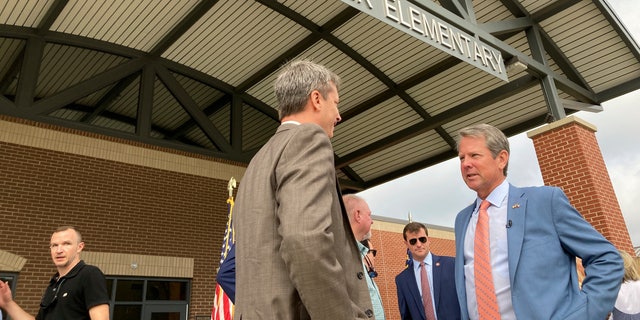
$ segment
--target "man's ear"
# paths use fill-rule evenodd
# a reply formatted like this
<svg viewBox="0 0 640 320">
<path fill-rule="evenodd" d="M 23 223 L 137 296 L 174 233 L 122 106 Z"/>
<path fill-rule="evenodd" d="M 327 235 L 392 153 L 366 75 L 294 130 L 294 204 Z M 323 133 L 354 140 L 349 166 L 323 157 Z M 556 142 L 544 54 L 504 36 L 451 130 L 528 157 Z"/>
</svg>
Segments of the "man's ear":
<svg viewBox="0 0 640 320">
<path fill-rule="evenodd" d="M 322 97 L 321 93 L 317 90 L 313 90 L 310 95 L 310 100 L 312 104 L 314 112 L 315 111 L 317 111 L 321 109 L 322 108 L 322 104 L 321 101 Z"/>
<path fill-rule="evenodd" d="M 359 222 L 361 220 L 360 215 L 360 210 L 356 209 L 355 208 L 354 217 L 354 221 Z"/>
<path fill-rule="evenodd" d="M 505 150 L 503 150 L 498 153 L 497 158 L 499 161 L 499 167 L 501 171 L 502 171 L 507 164 L 509 159 L 509 153 Z"/>
</svg>

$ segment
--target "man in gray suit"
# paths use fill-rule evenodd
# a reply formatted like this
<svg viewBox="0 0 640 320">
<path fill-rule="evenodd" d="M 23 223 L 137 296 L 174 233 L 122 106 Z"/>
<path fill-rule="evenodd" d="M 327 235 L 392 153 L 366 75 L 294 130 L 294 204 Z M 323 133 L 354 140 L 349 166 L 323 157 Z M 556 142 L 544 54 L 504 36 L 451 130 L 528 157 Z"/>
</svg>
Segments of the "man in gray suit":
<svg viewBox="0 0 640 320">
<path fill-rule="evenodd" d="M 359 251 L 349 224 L 336 180 L 333 152 L 330 140 L 335 126 L 341 119 L 338 109 L 339 77 L 324 67 L 308 61 L 295 61 L 286 65 L 279 74 L 274 85 L 281 123 L 275 134 L 252 159 L 240 184 L 234 210 L 237 279 L 235 319 L 251 320 L 256 319 L 368 319 L 374 316 Z"/>
</svg>

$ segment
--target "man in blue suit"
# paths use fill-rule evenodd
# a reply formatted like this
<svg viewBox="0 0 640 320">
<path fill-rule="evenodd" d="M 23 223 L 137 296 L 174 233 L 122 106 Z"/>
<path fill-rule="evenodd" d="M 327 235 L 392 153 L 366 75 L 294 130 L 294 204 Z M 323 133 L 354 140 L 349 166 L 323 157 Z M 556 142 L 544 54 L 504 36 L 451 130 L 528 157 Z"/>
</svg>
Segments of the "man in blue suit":
<svg viewBox="0 0 640 320">
<path fill-rule="evenodd" d="M 407 267 L 395 278 L 401 319 L 406 320 L 436 320 L 427 317 L 423 303 L 420 270 L 424 267 L 419 266 L 424 262 L 428 277 L 431 296 L 431 304 L 438 320 L 460 319 L 460 310 L 454 280 L 454 261 L 453 257 L 438 256 L 431 253 L 427 230 L 425 225 L 415 222 L 411 222 L 404 227 L 403 236 L 406 245 L 412 256 Z"/>
<path fill-rule="evenodd" d="M 552 319 L 601 320 L 611 311 L 623 277 L 623 265 L 616 248 L 590 225 L 570 203 L 561 189 L 554 187 L 538 187 L 518 188 L 509 184 L 506 179 L 509 156 L 509 144 L 505 135 L 493 126 L 482 124 L 462 129 L 459 133 L 458 151 L 462 176 L 468 187 L 476 192 L 477 200 L 458 214 L 455 223 L 456 246 L 455 277 L 463 319 L 484 319 L 479 316 L 478 308 L 485 310 L 496 303 L 484 302 L 489 293 L 497 303 L 496 309 L 502 320 Z M 488 201 L 489 256 L 490 276 L 495 290 L 477 291 L 473 269 L 480 264 L 473 264 L 475 255 L 474 242 L 480 204 L 484 200 Z M 576 257 L 581 257 L 586 276 L 580 289 L 576 267 Z M 478 284 L 478 290 L 486 287 Z M 484 208 L 481 216 L 485 217 Z"/>
</svg>

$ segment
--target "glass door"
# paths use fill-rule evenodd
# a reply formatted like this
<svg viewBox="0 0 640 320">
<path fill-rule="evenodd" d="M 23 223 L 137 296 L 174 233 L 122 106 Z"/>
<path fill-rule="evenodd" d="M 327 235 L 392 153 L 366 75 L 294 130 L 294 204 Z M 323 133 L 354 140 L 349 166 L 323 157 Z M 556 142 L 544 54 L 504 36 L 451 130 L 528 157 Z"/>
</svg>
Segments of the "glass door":
<svg viewBox="0 0 640 320">
<path fill-rule="evenodd" d="M 143 308 L 145 309 L 143 317 L 143 320 L 186 320 L 186 313 L 187 309 L 185 305 L 154 305 L 148 304 Z"/>
</svg>

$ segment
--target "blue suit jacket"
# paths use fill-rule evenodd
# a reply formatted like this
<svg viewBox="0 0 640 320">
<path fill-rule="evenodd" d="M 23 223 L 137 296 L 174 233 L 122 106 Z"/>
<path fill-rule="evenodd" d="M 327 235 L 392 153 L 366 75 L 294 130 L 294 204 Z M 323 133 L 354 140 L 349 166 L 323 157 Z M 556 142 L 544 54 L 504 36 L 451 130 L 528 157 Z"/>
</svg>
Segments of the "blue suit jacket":
<svg viewBox="0 0 640 320">
<path fill-rule="evenodd" d="M 517 320 L 538 319 L 583 319 L 602 320 L 611 311 L 624 273 L 621 259 L 615 247 L 590 225 L 570 204 L 564 193 L 557 187 L 538 187 L 518 188 L 510 185 L 507 212 L 507 218 L 511 225 L 507 230 L 508 252 L 508 260 L 512 303 Z M 455 220 L 456 250 L 455 275 L 463 319 L 468 319 L 465 285 L 464 266 L 464 236 L 476 203 L 459 212 Z M 578 285 L 575 257 L 581 257 L 586 274 L 581 291 Z"/>
<path fill-rule="evenodd" d="M 432 272 L 435 307 L 438 320 L 460 319 L 460 309 L 456 292 L 454 277 L 454 259 L 451 257 L 432 255 L 433 265 Z M 406 269 L 401 272 L 395 279 L 396 283 L 399 308 L 400 309 L 401 319 L 406 320 L 410 319 L 417 320 L 422 320 L 426 319 L 424 308 L 422 304 L 422 300 L 415 276 L 413 266 L 409 265 Z"/>
</svg>

